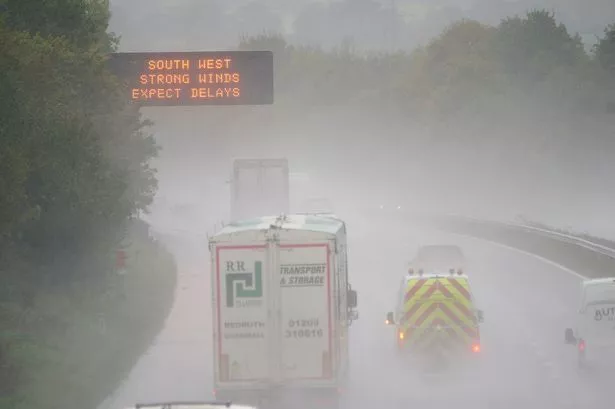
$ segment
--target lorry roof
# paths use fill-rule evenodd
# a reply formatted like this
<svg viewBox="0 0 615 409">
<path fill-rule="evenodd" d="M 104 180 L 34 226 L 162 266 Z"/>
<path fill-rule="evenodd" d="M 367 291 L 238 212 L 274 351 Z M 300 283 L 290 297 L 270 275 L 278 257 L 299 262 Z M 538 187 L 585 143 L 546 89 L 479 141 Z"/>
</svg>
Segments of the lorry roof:
<svg viewBox="0 0 615 409">
<path fill-rule="evenodd" d="M 235 221 L 227 225 L 213 236 L 214 237 L 247 231 L 260 231 L 269 229 L 273 225 L 277 225 L 280 229 L 297 230 L 302 230 L 326 233 L 335 235 L 342 229 L 344 225 L 343 221 L 332 216 L 322 215 L 294 214 L 290 215 L 285 215 L 285 219 L 282 221 L 280 216 L 268 216 L 250 219 Z"/>
</svg>

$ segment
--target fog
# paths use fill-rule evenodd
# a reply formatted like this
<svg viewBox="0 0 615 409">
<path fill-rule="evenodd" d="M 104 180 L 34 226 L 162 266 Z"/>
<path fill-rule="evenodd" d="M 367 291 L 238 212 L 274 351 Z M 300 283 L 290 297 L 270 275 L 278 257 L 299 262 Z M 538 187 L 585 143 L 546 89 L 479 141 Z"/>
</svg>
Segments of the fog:
<svg viewBox="0 0 615 409">
<path fill-rule="evenodd" d="M 615 238 L 615 231 L 605 222 L 614 191 L 610 182 L 613 116 L 599 119 L 580 113 L 573 118 L 557 113 L 557 106 L 569 103 L 563 98 L 525 108 L 540 115 L 510 116 L 505 123 L 491 120 L 486 112 L 471 124 L 464 121 L 440 127 L 426 127 L 394 111 L 385 116 L 354 106 L 328 106 L 326 102 L 290 112 L 283 105 L 259 107 L 143 109 L 144 114 L 155 121 L 153 132 L 163 149 L 157 164 L 161 183 L 159 195 L 166 201 L 184 196 L 199 197 L 199 206 L 224 211 L 228 202 L 228 180 L 231 158 L 241 156 L 287 156 L 293 172 L 310 172 L 339 208 L 354 201 L 354 195 L 369 189 L 372 202 L 411 201 L 412 206 L 436 207 L 451 212 L 510 220 L 519 215 L 559 226 Z M 187 0 L 168 2 L 112 1 L 111 29 L 121 36 L 120 51 L 234 49 L 241 35 L 257 34 L 269 30 L 282 33 L 291 44 L 312 43 L 328 48 L 350 39 L 357 49 L 388 50 L 390 43 L 384 40 L 368 44 L 358 33 L 374 39 L 388 30 L 391 21 L 384 19 L 381 24 L 366 7 L 381 7 L 375 2 L 336 3 L 299 1 L 289 2 L 191 2 Z M 451 22 L 463 16 L 497 24 L 500 19 L 536 7 L 552 8 L 550 2 L 489 2 L 489 7 L 479 2 L 448 1 L 430 5 L 413 2 L 430 13 L 443 13 L 446 7 L 464 11 L 441 19 L 427 14 L 420 18 L 420 24 L 399 22 L 422 35 L 395 34 L 408 51 L 442 31 Z M 571 33 L 578 32 L 591 35 L 585 45 L 588 49 L 615 15 L 614 6 L 597 0 L 592 8 L 586 3 L 581 11 L 575 2 L 558 2 L 556 18 L 566 24 Z M 318 24 L 301 24 L 311 8 L 334 7 L 327 15 L 336 21 L 315 18 Z M 369 31 L 350 15 L 370 15 Z M 506 101 L 512 106 L 526 105 L 527 100 L 513 98 Z M 391 2 L 400 9 L 409 8 L 411 2 Z M 327 31 L 345 27 L 349 35 Z M 293 21 L 294 32 L 279 22 Z M 389 138 L 385 142 L 380 139 L 383 133 Z M 313 34 L 314 40 L 302 41 Z"/>
<path fill-rule="evenodd" d="M 179 256 L 185 276 L 176 309 L 151 355 L 172 368 L 171 373 L 193 374 L 182 386 L 160 382 L 163 364 L 143 361 L 132 381 L 141 386 L 138 393 L 126 392 L 125 399 L 145 396 L 191 398 L 203 396 L 188 386 L 210 382 L 211 372 L 189 360 L 190 351 L 207 360 L 207 351 L 195 343 L 209 327 L 200 320 L 190 321 L 194 309 L 210 315 L 209 301 L 198 298 L 202 287 L 209 294 L 209 275 L 187 278 L 192 272 L 208 270 L 205 237 L 229 220 L 231 163 L 237 157 L 288 157 L 292 172 L 309 174 L 309 183 L 291 183 L 291 195 L 318 195 L 331 199 L 335 213 L 349 223 L 351 280 L 359 291 L 359 320 L 351 332 L 354 381 L 347 407 L 407 407 L 412 398 L 421 405 L 474 407 L 601 408 L 611 405 L 599 377 L 578 383 L 570 356 L 562 346 L 562 331 L 574 310 L 579 278 L 543 261 L 491 243 L 417 228 L 409 219 L 374 216 L 373 209 L 401 206 L 405 211 L 463 215 L 509 222 L 522 217 L 555 226 L 615 239 L 615 226 L 610 222 L 615 192 L 612 180 L 615 116 L 600 112 L 593 115 L 569 107 L 570 101 L 553 90 L 544 99 L 512 94 L 488 101 L 474 115 L 427 123 L 393 105 L 375 110 L 360 101 L 337 103 L 325 99 L 293 105 L 288 92 L 272 106 L 143 108 L 142 113 L 156 123 L 151 130 L 162 149 L 154 165 L 158 170 L 159 192 L 147 218 Z M 526 2 L 464 1 L 413 2 L 400 0 L 332 2 L 320 1 L 210 1 L 114 0 L 111 30 L 122 36 L 120 51 L 158 51 L 236 49 L 240 37 L 269 31 L 281 33 L 290 44 L 316 44 L 328 50 L 343 44 L 359 53 L 400 49 L 409 51 L 433 38 L 455 19 L 470 18 L 496 25 L 502 18 L 534 8 L 556 9 L 558 21 L 563 21 L 571 33 L 579 32 L 588 50 L 607 24 L 615 21 L 615 6 L 609 1 Z M 484 371 L 451 380 L 449 396 L 394 359 L 392 333 L 381 326 L 406 264 L 418 246 L 427 242 L 459 243 L 468 255 L 478 294 L 489 316 L 483 335 L 490 351 L 484 357 Z M 510 108 L 506 114 L 489 112 L 488 107 L 504 101 Z M 295 76 L 295 87 L 313 87 Z M 383 73 L 374 72 L 373 82 L 385 81 Z M 527 296 L 521 306 L 515 293 Z M 419 385 L 417 392 L 408 392 L 409 385 Z M 348 89 L 329 87 L 342 95 Z M 146 385 L 158 385 L 154 392 Z"/>
<path fill-rule="evenodd" d="M 426 129 L 396 118 L 377 119 L 362 113 L 307 113 L 302 117 L 266 119 L 269 123 L 261 125 L 272 109 L 258 108 L 239 125 L 216 126 L 215 114 L 210 122 L 205 121 L 197 109 L 161 113 L 156 125 L 156 136 L 164 149 L 157 163 L 160 182 L 159 196 L 166 201 L 182 203 L 193 201 L 194 209 L 204 217 L 228 219 L 230 164 L 233 157 L 288 157 L 292 172 L 306 172 L 323 195 L 330 198 L 339 213 L 351 212 L 358 196 L 366 208 L 381 205 L 403 205 L 405 209 L 430 210 L 505 221 L 511 221 L 520 216 L 555 226 L 615 238 L 614 226 L 604 221 L 609 219 L 614 193 L 611 176 L 615 170 L 610 159 L 614 148 L 608 127 L 581 123 L 576 131 L 566 124 L 522 123 L 509 130 L 493 123 L 469 130 L 460 128 L 444 130 Z M 378 137 L 384 133 L 401 137 L 383 143 Z M 187 124 L 188 130 L 176 128 L 177 123 Z M 161 111 L 150 109 L 153 118 Z M 522 131 L 527 137 L 518 137 Z"/>
<path fill-rule="evenodd" d="M 613 4 L 608 0 L 565 1 L 551 0 L 520 0 L 516 1 L 496 0 L 447 0 L 435 1 L 383 0 L 338 1 L 320 0 L 246 0 L 218 1 L 176 0 L 169 2 L 158 0 L 111 0 L 112 19 L 110 29 L 123 35 L 122 50 L 127 51 L 162 50 L 181 45 L 183 49 L 224 49 L 235 45 L 240 35 L 252 35 L 267 31 L 279 32 L 294 43 L 315 44 L 329 48 L 339 45 L 343 40 L 352 38 L 357 48 L 364 49 L 411 49 L 435 36 L 450 22 L 464 18 L 469 18 L 495 24 L 503 17 L 521 13 L 534 8 L 555 10 L 571 31 L 580 33 L 584 40 L 590 43 L 603 33 L 604 27 L 613 21 Z"/>
</svg>

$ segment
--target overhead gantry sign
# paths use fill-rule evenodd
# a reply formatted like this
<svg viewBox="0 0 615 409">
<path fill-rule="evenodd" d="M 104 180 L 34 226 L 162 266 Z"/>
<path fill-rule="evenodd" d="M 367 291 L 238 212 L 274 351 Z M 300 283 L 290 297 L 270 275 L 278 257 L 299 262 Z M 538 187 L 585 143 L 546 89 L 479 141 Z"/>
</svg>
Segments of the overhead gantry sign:
<svg viewBox="0 0 615 409">
<path fill-rule="evenodd" d="M 127 89 L 127 95 L 130 100 L 143 106 L 227 105 L 262 105 L 273 104 L 273 53 L 269 51 L 226 51 L 224 52 L 177 52 L 115 53 L 110 55 L 110 68 L 120 79 Z"/>
</svg>

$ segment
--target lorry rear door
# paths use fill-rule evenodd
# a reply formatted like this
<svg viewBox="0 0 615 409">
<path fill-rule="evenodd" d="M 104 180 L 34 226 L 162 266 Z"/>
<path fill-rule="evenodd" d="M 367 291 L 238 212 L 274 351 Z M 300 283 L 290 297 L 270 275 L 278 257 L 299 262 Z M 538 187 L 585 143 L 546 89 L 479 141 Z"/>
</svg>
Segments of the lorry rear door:
<svg viewBox="0 0 615 409">
<path fill-rule="evenodd" d="M 289 212 L 289 168 L 287 159 L 236 159 L 233 165 L 233 177 L 231 189 L 232 194 L 231 199 L 231 219 L 236 220 Z"/>
<path fill-rule="evenodd" d="M 256 244 L 252 245 L 218 245 L 215 249 L 216 271 L 215 282 L 217 317 L 217 365 L 219 382 L 250 382 L 266 380 L 270 377 L 269 354 L 272 329 L 268 317 L 270 292 L 267 283 L 271 282 L 270 271 L 270 252 L 265 244 Z"/>
<path fill-rule="evenodd" d="M 234 170 L 233 179 L 231 187 L 232 191 L 232 219 L 238 219 L 249 218 L 255 215 L 261 215 L 259 207 L 261 202 L 260 168 L 255 164 L 250 164 L 236 161 L 234 165 Z"/>
<path fill-rule="evenodd" d="M 280 290 L 280 327 L 282 360 L 280 369 L 282 380 L 321 380 L 331 378 L 333 373 L 334 351 L 332 340 L 333 335 L 331 294 L 333 282 L 331 275 L 334 270 L 331 257 L 333 243 L 286 243 L 279 245 L 278 257 Z"/>
<path fill-rule="evenodd" d="M 267 212 L 262 214 L 289 213 L 289 171 L 287 163 L 284 162 L 265 164 L 262 168 L 261 179 L 263 201 L 267 204 Z"/>
</svg>

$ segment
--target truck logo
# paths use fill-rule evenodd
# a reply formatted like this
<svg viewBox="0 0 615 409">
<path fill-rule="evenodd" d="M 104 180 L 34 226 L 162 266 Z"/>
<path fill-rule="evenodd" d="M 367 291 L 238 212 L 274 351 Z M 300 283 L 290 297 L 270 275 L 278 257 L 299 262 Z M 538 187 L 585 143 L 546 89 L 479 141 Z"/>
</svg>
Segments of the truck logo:
<svg viewBox="0 0 615 409">
<path fill-rule="evenodd" d="M 263 297 L 262 278 L 262 262 L 258 261 L 254 262 L 254 272 L 246 272 L 244 262 L 242 261 L 227 261 L 226 266 L 226 306 L 230 308 L 235 307 L 241 300 L 238 299 L 246 298 L 251 299 Z M 253 306 L 253 303 L 243 301 L 240 306 Z M 260 300 L 258 300 L 257 305 L 260 305 Z"/>
</svg>

